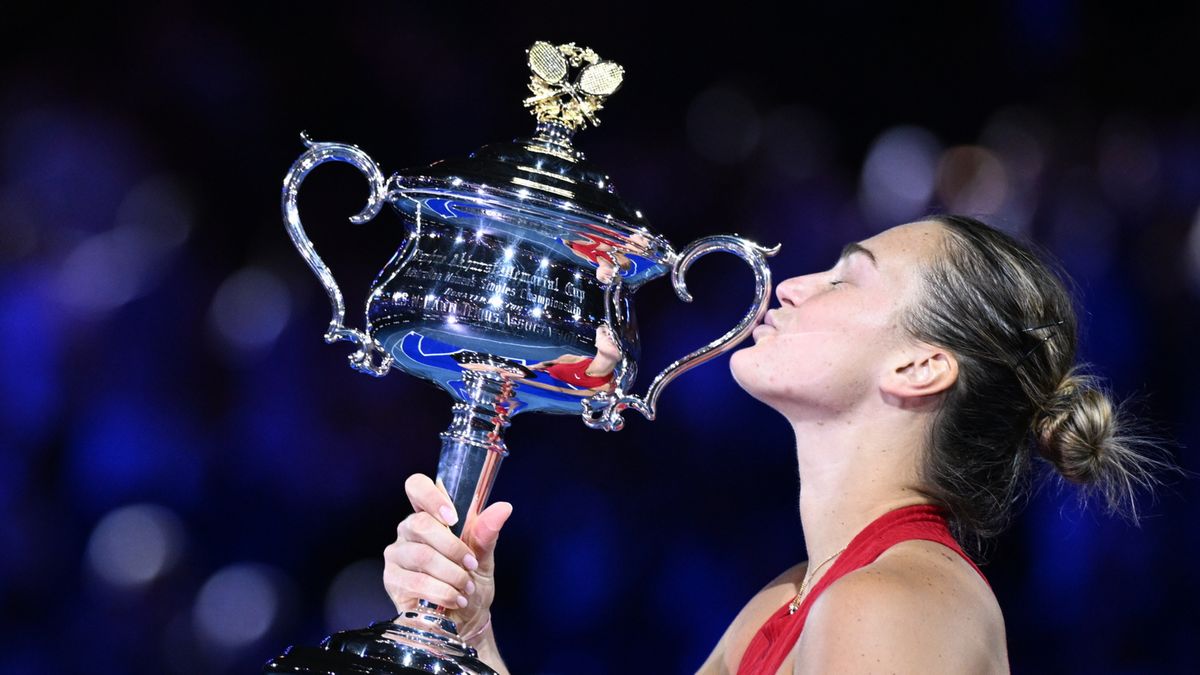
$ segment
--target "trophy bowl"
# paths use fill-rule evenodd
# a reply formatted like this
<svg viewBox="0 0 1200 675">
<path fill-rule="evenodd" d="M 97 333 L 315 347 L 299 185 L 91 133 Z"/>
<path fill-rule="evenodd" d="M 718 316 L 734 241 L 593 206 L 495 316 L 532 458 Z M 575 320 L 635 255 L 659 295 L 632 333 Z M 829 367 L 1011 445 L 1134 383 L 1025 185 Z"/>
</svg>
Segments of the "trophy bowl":
<svg viewBox="0 0 1200 675">
<path fill-rule="evenodd" d="M 378 377 L 394 368 L 437 384 L 453 398 L 451 426 L 443 433 L 437 478 L 462 516 L 451 530 L 460 536 L 486 504 L 506 447 L 502 436 L 512 417 L 523 412 L 578 414 L 589 427 L 613 431 L 622 429 L 624 411 L 630 408 L 653 420 L 659 392 L 678 375 L 728 350 L 746 338 L 766 309 L 772 288 L 765 258 L 778 252 L 734 235 L 705 236 L 678 250 L 652 230 L 641 212 L 623 202 L 608 175 L 591 165 L 573 145 L 573 134 L 588 124 L 599 125 L 595 115 L 623 80 L 624 68 L 584 47 L 537 42 L 526 51 L 532 95 L 524 101 L 538 120 L 533 136 L 487 145 L 465 158 L 398 172 L 387 178 L 368 155 L 353 145 L 317 142 L 301 134 L 307 148 L 284 178 L 282 205 L 287 232 L 329 295 L 334 313 L 324 339 L 358 345 L 348 359 L 355 370 Z M 669 275 L 679 298 L 691 302 L 684 276 L 695 259 L 717 251 L 736 254 L 752 268 L 755 286 L 753 302 L 736 327 L 669 365 L 653 379 L 643 396 L 632 393 L 641 346 L 631 296 L 647 281 Z M 403 220 L 406 236 L 374 280 L 368 293 L 363 330 L 346 326 L 343 294 L 306 234 L 297 207 L 300 185 L 316 166 L 329 161 L 347 162 L 360 170 L 371 185 L 367 205 L 350 222 L 367 223 L 389 203 Z M 416 609 L 363 629 L 334 634 L 317 647 L 292 647 L 266 665 L 265 673 L 493 673 L 459 637 L 452 612 L 424 601 Z"/>
</svg>

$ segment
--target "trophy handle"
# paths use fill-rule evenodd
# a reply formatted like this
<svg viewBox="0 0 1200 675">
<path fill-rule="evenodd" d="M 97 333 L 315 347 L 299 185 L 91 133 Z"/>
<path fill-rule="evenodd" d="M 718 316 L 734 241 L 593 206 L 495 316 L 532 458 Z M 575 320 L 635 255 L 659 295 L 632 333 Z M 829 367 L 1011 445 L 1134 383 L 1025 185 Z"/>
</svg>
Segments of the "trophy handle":
<svg viewBox="0 0 1200 675">
<path fill-rule="evenodd" d="M 327 343 L 346 340 L 358 345 L 360 350 L 349 356 L 350 363 L 355 370 L 378 377 L 385 375 L 392 365 L 393 359 L 367 332 L 344 326 L 345 305 L 341 291 L 330 270 L 315 250 L 301 223 L 297 205 L 298 191 L 305 178 L 316 166 L 329 161 L 340 161 L 353 165 L 365 175 L 371 185 L 366 207 L 349 219 L 352 224 L 363 224 L 373 219 L 380 211 L 387 197 L 384 177 L 376 163 L 363 151 L 352 145 L 333 143 L 315 142 L 305 133 L 301 133 L 301 140 L 309 149 L 294 162 L 284 178 L 282 197 L 282 208 L 287 230 L 294 244 L 326 290 L 333 308 L 333 316 L 324 337 Z"/>
<path fill-rule="evenodd" d="M 737 325 L 715 340 L 670 364 L 653 379 L 644 396 L 626 394 L 620 386 L 611 392 L 601 392 L 583 401 L 583 420 L 589 427 L 613 431 L 621 430 L 624 423 L 622 413 L 625 408 L 632 408 L 651 420 L 655 419 L 657 399 L 663 389 L 679 375 L 731 349 L 745 339 L 766 310 L 771 294 L 771 274 L 765 258 L 779 253 L 780 245 L 768 248 L 746 239 L 732 235 L 715 235 L 696 240 L 682 250 L 674 262 L 671 278 L 676 293 L 684 302 L 692 302 L 692 297 L 686 288 L 685 274 L 695 260 L 713 252 L 729 252 L 741 258 L 754 270 L 755 294 L 753 303 Z"/>
</svg>

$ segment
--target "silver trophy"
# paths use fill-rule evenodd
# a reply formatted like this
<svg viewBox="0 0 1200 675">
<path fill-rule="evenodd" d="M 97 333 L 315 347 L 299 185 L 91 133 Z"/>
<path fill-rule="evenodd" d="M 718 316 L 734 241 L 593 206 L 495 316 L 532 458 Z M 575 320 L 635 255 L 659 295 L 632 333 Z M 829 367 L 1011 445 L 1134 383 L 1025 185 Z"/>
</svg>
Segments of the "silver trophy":
<svg viewBox="0 0 1200 675">
<path fill-rule="evenodd" d="M 523 102 L 538 119 L 534 136 L 485 146 L 464 159 L 443 161 L 385 177 L 375 161 L 355 146 L 302 139 L 307 148 L 284 178 L 282 205 L 287 232 L 330 296 L 334 312 L 324 340 L 353 342 L 358 348 L 348 359 L 355 370 L 381 378 L 393 367 L 438 384 L 454 398 L 450 427 L 443 434 L 437 478 L 462 516 L 452 531 L 459 536 L 486 504 L 501 461 L 508 453 L 502 436 L 513 415 L 530 411 L 580 415 L 587 426 L 612 431 L 622 429 L 624 410 L 633 409 L 652 420 L 662 388 L 684 372 L 728 350 L 746 338 L 767 307 L 772 287 L 765 257 L 778 252 L 734 235 L 704 236 L 678 251 L 650 229 L 642 213 L 621 201 L 609 177 L 587 162 L 571 143 L 574 133 L 589 123 L 598 127 L 597 112 L 622 83 L 624 68 L 586 48 L 537 42 L 527 50 L 532 95 Z M 691 302 L 684 275 L 696 259 L 716 251 L 733 253 L 748 263 L 754 273 L 755 297 L 744 317 L 724 335 L 671 364 L 654 378 L 643 396 L 632 394 L 640 346 L 631 295 L 647 281 L 669 274 L 678 297 Z M 304 231 L 296 203 L 303 179 L 318 165 L 334 160 L 357 166 L 371 184 L 367 205 L 350 222 L 366 224 L 389 202 L 404 220 L 407 236 L 370 287 L 363 330 L 346 327 L 343 294 Z M 265 666 L 270 673 L 493 673 L 459 637 L 450 611 L 424 601 L 415 611 L 326 638 L 319 647 L 292 646 Z"/>
</svg>

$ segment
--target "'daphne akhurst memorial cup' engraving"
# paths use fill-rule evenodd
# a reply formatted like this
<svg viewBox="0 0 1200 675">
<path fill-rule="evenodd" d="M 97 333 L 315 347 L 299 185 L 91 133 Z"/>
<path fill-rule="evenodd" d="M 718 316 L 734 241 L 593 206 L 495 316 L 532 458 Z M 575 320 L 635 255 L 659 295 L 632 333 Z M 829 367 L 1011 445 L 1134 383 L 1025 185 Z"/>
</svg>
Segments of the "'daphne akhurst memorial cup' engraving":
<svg viewBox="0 0 1200 675">
<path fill-rule="evenodd" d="M 661 389 L 683 372 L 728 350 L 746 338 L 767 307 L 772 284 L 765 257 L 777 252 L 734 235 L 707 236 L 679 250 L 651 230 L 643 214 L 620 199 L 609 176 L 587 162 L 571 141 L 580 128 L 599 125 L 596 113 L 623 82 L 624 68 L 587 48 L 538 42 L 527 50 L 532 95 L 523 101 L 538 120 L 533 136 L 485 146 L 462 160 L 445 160 L 385 177 L 376 162 L 355 146 L 302 139 L 308 148 L 285 175 L 282 197 L 283 214 L 291 239 L 327 291 L 334 310 L 325 341 L 349 341 L 358 347 L 348 360 L 354 369 L 378 377 L 395 368 L 437 384 L 454 398 L 450 427 L 443 434 L 437 478 L 463 516 L 452 530 L 459 536 L 485 505 L 506 449 L 502 434 L 513 416 L 527 411 L 579 415 L 589 427 L 615 431 L 623 426 L 622 414 L 631 408 L 652 420 Z M 751 265 L 755 283 L 755 299 L 739 323 L 719 338 L 674 362 L 654 378 L 643 396 L 632 394 L 640 346 L 631 296 L 646 282 L 668 274 L 680 299 L 691 300 L 683 277 L 696 258 L 718 251 L 733 253 Z M 374 281 L 367 297 L 364 329 L 346 327 L 343 293 L 303 230 L 296 197 L 307 174 L 329 160 L 357 166 L 371 184 L 367 205 L 350 222 L 366 224 L 389 203 L 402 217 L 406 236 Z M 458 635 L 452 612 L 425 601 L 414 611 L 329 637 L 318 647 L 293 646 L 266 665 L 268 673 L 494 673 Z"/>
</svg>

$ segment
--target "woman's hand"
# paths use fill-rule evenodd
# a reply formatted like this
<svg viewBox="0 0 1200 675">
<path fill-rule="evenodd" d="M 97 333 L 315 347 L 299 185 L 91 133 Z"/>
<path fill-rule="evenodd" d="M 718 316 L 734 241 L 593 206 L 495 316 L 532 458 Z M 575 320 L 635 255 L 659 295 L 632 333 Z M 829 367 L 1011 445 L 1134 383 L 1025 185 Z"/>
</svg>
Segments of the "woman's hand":
<svg viewBox="0 0 1200 675">
<path fill-rule="evenodd" d="M 399 524 L 397 540 L 384 550 L 384 585 L 398 612 L 414 609 L 420 599 L 436 603 L 451 611 L 462 637 L 473 638 L 486 629 L 490 620 L 490 606 L 494 597 L 494 550 L 500 530 L 512 512 L 512 504 L 497 502 L 484 509 L 473 521 L 461 540 L 448 529 L 459 519 L 446 492 L 425 475 L 414 474 L 406 481 L 405 489 L 415 512 Z"/>
</svg>

